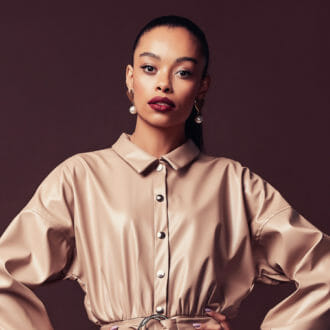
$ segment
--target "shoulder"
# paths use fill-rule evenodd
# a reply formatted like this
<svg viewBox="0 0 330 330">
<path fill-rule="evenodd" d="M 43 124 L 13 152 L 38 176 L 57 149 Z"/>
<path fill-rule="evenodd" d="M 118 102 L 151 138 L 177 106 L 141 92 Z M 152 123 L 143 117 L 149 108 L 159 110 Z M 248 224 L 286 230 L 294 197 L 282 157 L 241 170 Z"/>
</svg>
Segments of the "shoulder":
<svg viewBox="0 0 330 330">
<path fill-rule="evenodd" d="M 198 158 L 196 163 L 203 167 L 205 172 L 215 178 L 219 178 L 221 180 L 227 180 L 232 184 L 234 183 L 241 186 L 243 192 L 248 193 L 252 190 L 259 191 L 265 189 L 266 184 L 269 188 L 270 187 L 269 183 L 259 175 L 252 170 L 247 166 L 242 164 L 240 161 L 232 159 L 227 157 L 219 156 L 208 155 L 202 152 L 201 152 Z"/>
<path fill-rule="evenodd" d="M 114 152 L 110 146 L 106 148 L 100 149 L 92 151 L 84 152 L 77 153 L 67 158 L 61 162 L 58 166 L 69 171 L 69 172 L 74 173 L 77 171 L 88 170 L 99 167 L 103 165 L 108 165 L 111 163 L 112 159 L 116 157 Z"/>
<path fill-rule="evenodd" d="M 211 171 L 221 172 L 225 172 L 228 174 L 236 175 L 237 176 L 241 176 L 244 171 L 248 170 L 247 166 L 242 165 L 239 161 L 226 157 L 220 156 L 215 156 L 206 154 L 203 152 L 201 152 L 198 158 L 197 163 L 201 166 L 205 166 Z"/>
</svg>

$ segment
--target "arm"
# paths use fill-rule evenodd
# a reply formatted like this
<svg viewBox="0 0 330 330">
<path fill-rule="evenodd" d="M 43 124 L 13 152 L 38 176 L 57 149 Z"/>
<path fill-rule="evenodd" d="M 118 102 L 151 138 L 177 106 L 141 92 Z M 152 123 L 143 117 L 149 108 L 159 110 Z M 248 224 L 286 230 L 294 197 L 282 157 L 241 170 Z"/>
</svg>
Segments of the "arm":
<svg viewBox="0 0 330 330">
<path fill-rule="evenodd" d="M 254 248 L 257 271 L 259 275 L 258 280 L 268 283 L 278 283 L 282 281 L 293 281 L 297 289 L 289 296 L 268 312 L 262 324 L 260 329 L 297 330 L 326 330 L 329 324 L 330 291 L 330 241 L 328 236 L 324 234 L 295 211 L 273 187 L 256 175 L 246 170 L 244 177 L 245 192 L 247 197 L 247 206 L 250 211 L 252 233 L 255 244 Z"/>
<path fill-rule="evenodd" d="M 330 242 L 329 237 L 321 232 L 290 207 L 269 219 L 264 225 L 257 240 L 259 255 L 258 266 L 261 281 L 273 280 L 294 281 L 297 289 L 288 297 L 268 312 L 261 328 L 265 329 L 302 330 L 306 329 L 325 330 L 329 324 L 330 296 L 330 278 L 329 274 L 330 266 Z"/>
<path fill-rule="evenodd" d="M 30 201 L 12 221 L 0 239 L 0 329 L 12 330 L 22 329 L 52 329 L 45 307 L 30 289 L 36 286 L 63 277 L 66 268 L 70 262 L 74 246 L 72 219 L 72 212 L 73 196 L 70 185 L 70 176 L 66 166 L 63 162 L 49 174 L 39 187 Z"/>
</svg>

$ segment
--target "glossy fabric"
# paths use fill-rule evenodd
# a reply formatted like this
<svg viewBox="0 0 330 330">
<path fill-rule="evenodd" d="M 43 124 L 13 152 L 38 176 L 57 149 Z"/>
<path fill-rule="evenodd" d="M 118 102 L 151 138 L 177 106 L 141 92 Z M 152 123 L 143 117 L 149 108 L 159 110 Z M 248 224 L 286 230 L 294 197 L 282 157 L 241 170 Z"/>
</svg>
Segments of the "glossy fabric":
<svg viewBox="0 0 330 330">
<path fill-rule="evenodd" d="M 169 319 L 162 321 L 153 320 L 146 328 L 163 329 L 193 329 L 192 323 L 210 320 L 203 310 L 206 306 L 226 314 L 230 318 L 235 316 L 242 300 L 248 295 L 257 280 L 272 284 L 284 281 L 295 281 L 298 290 L 268 312 L 261 329 L 327 329 L 329 302 L 329 272 L 330 268 L 329 237 L 321 232 L 296 212 L 273 187 L 234 160 L 204 155 L 190 140 L 158 159 L 146 153 L 130 141 L 128 134 L 123 133 L 111 148 L 74 155 L 57 166 L 43 181 L 30 201 L 15 218 L 0 239 L 0 329 L 52 329 L 43 305 L 29 288 L 50 281 L 61 279 L 77 280 L 86 294 L 85 305 L 89 318 L 105 330 L 117 325 L 120 329 L 135 329 L 144 317 L 157 313 L 156 309 L 161 307 Z"/>
</svg>

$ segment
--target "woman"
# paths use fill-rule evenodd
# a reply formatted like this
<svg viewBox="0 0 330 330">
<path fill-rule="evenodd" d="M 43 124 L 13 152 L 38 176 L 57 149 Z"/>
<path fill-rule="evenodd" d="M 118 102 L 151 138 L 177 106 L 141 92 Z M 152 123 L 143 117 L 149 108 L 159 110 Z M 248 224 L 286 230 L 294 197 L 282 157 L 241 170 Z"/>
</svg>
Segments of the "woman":
<svg viewBox="0 0 330 330">
<path fill-rule="evenodd" d="M 204 155 L 202 147 L 201 108 L 210 83 L 208 68 L 208 47 L 204 35 L 196 25 L 183 17 L 168 16 L 158 18 L 148 23 L 139 34 L 134 45 L 133 65 L 127 65 L 126 80 L 129 97 L 132 103 L 130 111 L 136 118 L 136 127 L 132 134 L 123 133 L 111 148 L 74 155 L 57 166 L 40 185 L 33 197 L 7 228 L 0 241 L 0 329 L 52 329 L 45 308 L 29 288 L 47 282 L 62 279 L 77 280 L 85 292 L 85 305 L 89 318 L 103 329 L 231 329 L 228 320 L 236 315 L 240 303 L 252 289 L 257 280 L 265 282 L 296 281 L 297 290 L 268 313 L 262 325 L 261 329 L 327 329 L 326 317 L 329 306 L 329 277 L 325 274 L 329 266 L 329 239 L 294 210 L 271 185 L 234 160 Z"/>
</svg>

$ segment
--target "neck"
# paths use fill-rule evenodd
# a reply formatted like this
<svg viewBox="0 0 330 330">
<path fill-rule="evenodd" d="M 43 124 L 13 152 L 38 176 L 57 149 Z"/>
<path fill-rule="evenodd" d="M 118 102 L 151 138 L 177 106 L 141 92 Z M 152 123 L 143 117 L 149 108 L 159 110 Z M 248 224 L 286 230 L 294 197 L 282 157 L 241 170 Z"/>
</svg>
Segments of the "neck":
<svg viewBox="0 0 330 330">
<path fill-rule="evenodd" d="M 184 124 L 179 126 L 173 127 L 156 127 L 148 125 L 144 125 L 138 120 L 137 120 L 135 129 L 133 133 L 130 137 L 131 141 L 139 147 L 148 153 L 158 158 L 174 149 L 182 144 L 186 141 Z"/>
</svg>

